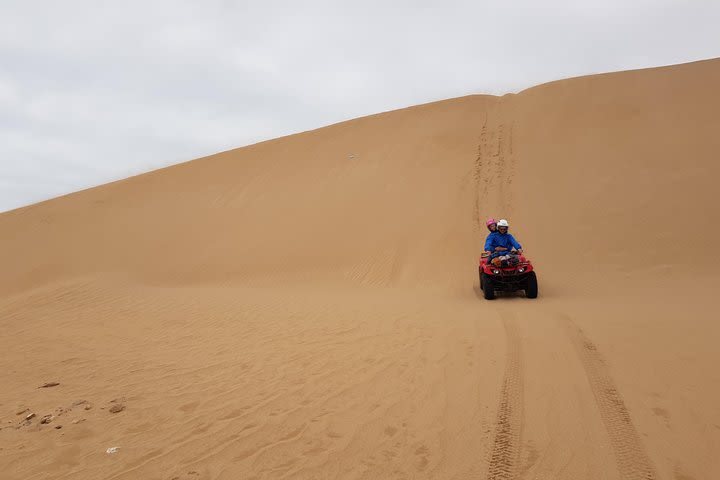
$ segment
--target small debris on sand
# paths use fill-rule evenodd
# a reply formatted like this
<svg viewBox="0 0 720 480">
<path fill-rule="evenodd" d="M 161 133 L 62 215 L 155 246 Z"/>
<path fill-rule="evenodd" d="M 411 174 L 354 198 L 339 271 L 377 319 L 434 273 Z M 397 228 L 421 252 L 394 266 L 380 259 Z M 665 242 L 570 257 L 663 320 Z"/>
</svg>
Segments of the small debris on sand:
<svg viewBox="0 0 720 480">
<path fill-rule="evenodd" d="M 60 383 L 56 382 L 49 382 L 37 387 L 40 388 L 45 388 L 54 387 L 60 385 Z"/>
<path fill-rule="evenodd" d="M 112 413 L 118 413 L 124 410 L 125 408 L 126 407 L 122 404 L 115 404 L 109 408 L 109 412 Z"/>
<path fill-rule="evenodd" d="M 40 421 L 41 424 L 47 424 L 51 423 L 54 417 L 52 414 L 48 414 L 48 415 L 43 416 Z"/>
</svg>

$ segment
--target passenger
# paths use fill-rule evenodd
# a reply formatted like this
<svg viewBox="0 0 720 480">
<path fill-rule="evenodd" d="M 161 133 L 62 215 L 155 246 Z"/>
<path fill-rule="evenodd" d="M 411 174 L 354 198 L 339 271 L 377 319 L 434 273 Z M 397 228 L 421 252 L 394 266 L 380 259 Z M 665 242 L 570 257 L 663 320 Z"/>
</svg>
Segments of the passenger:
<svg viewBox="0 0 720 480">
<path fill-rule="evenodd" d="M 486 240 L 485 251 L 490 252 L 490 258 L 494 266 L 500 266 L 503 261 L 509 261 L 516 260 L 515 254 L 522 254 L 522 246 L 516 241 L 512 235 L 508 233 L 509 225 L 506 219 L 501 219 L 497 224 L 497 232 L 490 234 Z"/>
<path fill-rule="evenodd" d="M 497 232 L 497 222 L 494 218 L 490 217 L 486 222 L 486 226 L 489 232 L 488 236 L 486 239 L 486 246 L 488 242 L 490 237 L 491 236 Z M 482 256 L 484 258 L 488 257 L 492 252 L 491 252 L 486 249 L 483 253 Z"/>
</svg>

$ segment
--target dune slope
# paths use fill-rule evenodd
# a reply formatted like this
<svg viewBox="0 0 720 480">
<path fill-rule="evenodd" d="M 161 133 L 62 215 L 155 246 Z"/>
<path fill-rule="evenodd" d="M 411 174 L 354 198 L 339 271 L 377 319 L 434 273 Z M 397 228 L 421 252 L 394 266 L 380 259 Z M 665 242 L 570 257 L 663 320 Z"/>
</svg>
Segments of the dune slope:
<svg viewBox="0 0 720 480">
<path fill-rule="evenodd" d="M 77 193 L 0 215 L 0 350 L 0 464 L 7 479 L 466 478 L 702 479 L 720 477 L 720 376 L 713 367 L 720 361 L 715 345 L 720 332 L 712 312 L 719 260 L 711 253 L 720 215 L 715 194 L 720 133 L 720 60 L 570 79 L 501 97 L 471 96 L 393 111 L 226 152 Z M 483 218 L 505 216 L 539 271 L 541 295 L 536 301 L 513 295 L 485 302 L 478 288 L 477 259 L 485 234 Z"/>
</svg>

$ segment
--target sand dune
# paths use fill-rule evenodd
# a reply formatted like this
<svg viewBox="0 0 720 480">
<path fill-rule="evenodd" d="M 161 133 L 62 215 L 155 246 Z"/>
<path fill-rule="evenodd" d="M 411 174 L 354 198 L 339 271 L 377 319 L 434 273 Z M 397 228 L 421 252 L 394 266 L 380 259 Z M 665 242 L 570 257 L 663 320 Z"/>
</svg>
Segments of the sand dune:
<svg viewBox="0 0 720 480">
<path fill-rule="evenodd" d="M 0 215 L 0 384 L 0 463 L 3 479 L 213 479 L 264 478 L 707 479 L 720 477 L 720 356 L 716 347 L 720 332 L 713 306 L 720 263 L 712 253 L 720 218 L 716 196 L 720 145 L 720 59 L 677 66 L 568 79 L 502 97 L 470 96 L 380 114 L 226 152 L 41 203 Z M 505 216 L 539 271 L 541 298 L 505 297 L 484 301 L 477 286 L 477 259 L 485 234 L 482 218 Z"/>
</svg>

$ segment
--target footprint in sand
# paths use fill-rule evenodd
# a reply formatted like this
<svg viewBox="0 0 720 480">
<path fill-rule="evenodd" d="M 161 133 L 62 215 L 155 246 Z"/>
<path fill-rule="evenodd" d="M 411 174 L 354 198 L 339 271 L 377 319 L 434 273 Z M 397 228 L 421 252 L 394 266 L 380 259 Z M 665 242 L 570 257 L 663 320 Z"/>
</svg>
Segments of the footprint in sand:
<svg viewBox="0 0 720 480">
<path fill-rule="evenodd" d="M 194 470 L 192 470 L 178 476 L 174 476 L 169 480 L 199 480 L 202 478 L 204 478 L 201 474 Z"/>
<path fill-rule="evenodd" d="M 415 454 L 418 458 L 418 461 L 416 467 L 419 472 L 425 470 L 429 462 L 428 459 L 429 453 L 429 449 L 424 445 L 422 445 L 415 450 Z"/>
</svg>

